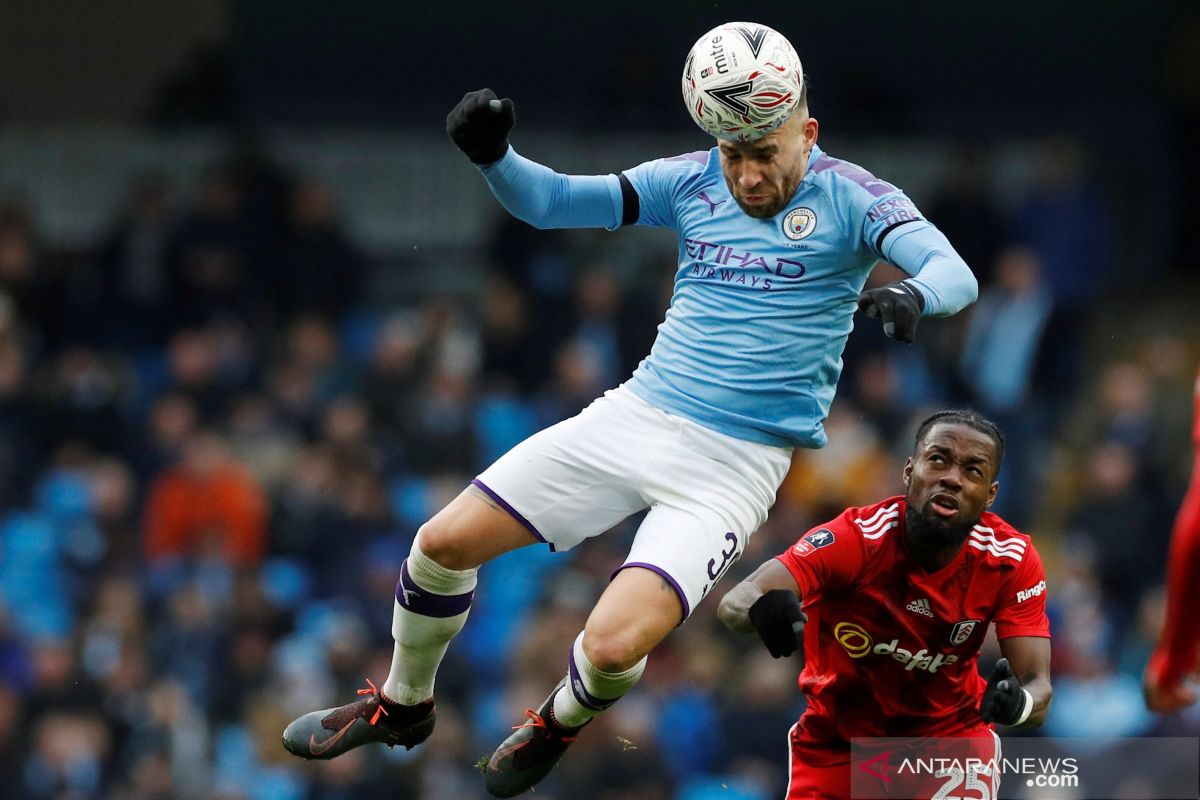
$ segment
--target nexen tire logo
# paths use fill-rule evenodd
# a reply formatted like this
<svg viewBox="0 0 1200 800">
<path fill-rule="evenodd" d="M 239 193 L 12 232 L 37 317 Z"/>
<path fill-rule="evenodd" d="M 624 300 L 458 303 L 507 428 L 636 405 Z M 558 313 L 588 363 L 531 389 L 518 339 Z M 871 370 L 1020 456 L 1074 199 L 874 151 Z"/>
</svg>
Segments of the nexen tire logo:
<svg viewBox="0 0 1200 800">
<path fill-rule="evenodd" d="M 858 659 L 873 653 L 877 655 L 889 655 L 895 660 L 904 665 L 906 671 L 918 669 L 934 674 L 943 666 L 955 663 L 958 659 L 958 655 L 931 654 L 924 648 L 913 652 L 899 646 L 899 639 L 873 645 L 873 639 L 866 629 L 854 623 L 842 622 L 835 625 L 833 630 L 835 638 L 851 658 Z"/>
</svg>

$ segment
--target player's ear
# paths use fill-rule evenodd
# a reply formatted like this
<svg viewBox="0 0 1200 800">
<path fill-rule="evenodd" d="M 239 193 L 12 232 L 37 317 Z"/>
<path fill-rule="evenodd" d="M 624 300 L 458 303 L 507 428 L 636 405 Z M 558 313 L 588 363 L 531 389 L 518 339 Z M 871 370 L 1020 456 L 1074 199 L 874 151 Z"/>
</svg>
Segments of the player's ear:
<svg viewBox="0 0 1200 800">
<path fill-rule="evenodd" d="M 908 457 L 902 473 L 903 482 L 906 487 L 910 484 L 911 475 L 913 470 L 913 461 L 911 457 Z"/>
<path fill-rule="evenodd" d="M 990 486 L 988 496 L 985 504 L 985 508 L 990 508 L 994 502 L 997 496 L 999 487 L 999 481 L 993 481 Z"/>
</svg>

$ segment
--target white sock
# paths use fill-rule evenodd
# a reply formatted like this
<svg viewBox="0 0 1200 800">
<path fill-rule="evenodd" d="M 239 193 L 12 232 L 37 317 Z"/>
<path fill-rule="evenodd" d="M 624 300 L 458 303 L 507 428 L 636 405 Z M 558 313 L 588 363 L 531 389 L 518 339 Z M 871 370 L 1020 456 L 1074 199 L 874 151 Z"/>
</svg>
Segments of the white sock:
<svg viewBox="0 0 1200 800">
<path fill-rule="evenodd" d="M 622 672 L 612 673 L 600 671 L 591 664 L 583 650 L 584 633 L 582 631 L 574 642 L 570 658 L 567 684 L 555 695 L 552 711 L 554 719 L 560 726 L 571 728 L 581 726 L 593 717 L 613 704 L 636 684 L 644 672 L 648 659 L 644 657 L 632 667 Z"/>
<path fill-rule="evenodd" d="M 451 640 L 465 625 L 476 584 L 478 568 L 459 571 L 446 569 L 419 550 L 419 533 L 402 568 L 394 603 L 392 632 L 395 642 L 391 670 L 381 689 L 388 699 L 406 705 L 414 705 L 432 698 L 436 673 Z"/>
</svg>

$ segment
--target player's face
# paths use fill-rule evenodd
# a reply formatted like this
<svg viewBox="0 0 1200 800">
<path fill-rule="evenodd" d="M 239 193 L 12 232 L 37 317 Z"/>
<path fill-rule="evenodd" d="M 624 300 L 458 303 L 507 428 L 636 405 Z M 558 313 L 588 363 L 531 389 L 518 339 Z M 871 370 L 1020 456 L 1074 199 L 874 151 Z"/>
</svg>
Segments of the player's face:
<svg viewBox="0 0 1200 800">
<path fill-rule="evenodd" d="M 790 201 L 807 169 L 810 152 L 817 139 L 818 123 L 805 112 L 798 112 L 779 129 L 761 139 L 745 142 L 719 141 L 722 170 L 731 195 L 746 214 L 755 218 L 770 218 L 782 211 Z"/>
<path fill-rule="evenodd" d="M 908 511 L 926 537 L 942 539 L 938 543 L 946 545 L 960 543 L 979 520 L 982 513 L 994 500 L 998 489 L 996 445 L 988 435 L 960 423 L 938 423 L 930 428 L 914 455 L 908 459 L 903 474 L 908 489 L 907 498 Z"/>
</svg>

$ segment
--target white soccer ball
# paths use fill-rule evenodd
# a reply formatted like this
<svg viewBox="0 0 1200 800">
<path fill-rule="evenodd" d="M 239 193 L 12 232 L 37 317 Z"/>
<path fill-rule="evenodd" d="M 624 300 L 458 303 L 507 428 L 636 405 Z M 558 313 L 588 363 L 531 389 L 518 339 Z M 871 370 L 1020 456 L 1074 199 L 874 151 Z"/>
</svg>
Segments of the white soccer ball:
<svg viewBox="0 0 1200 800">
<path fill-rule="evenodd" d="M 720 139 L 746 141 L 766 136 L 786 122 L 798 104 L 803 86 L 803 70 L 797 54 L 786 38 L 771 28 L 757 23 L 731 22 L 714 28 L 699 39 L 688 54 L 682 77 L 683 98 L 692 118 L 704 131 Z"/>
</svg>

